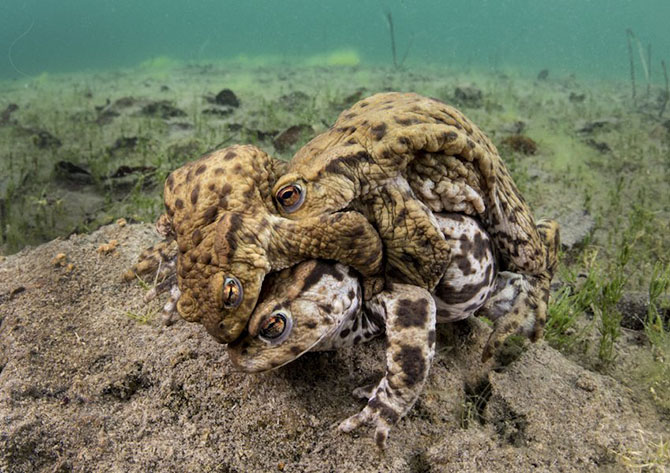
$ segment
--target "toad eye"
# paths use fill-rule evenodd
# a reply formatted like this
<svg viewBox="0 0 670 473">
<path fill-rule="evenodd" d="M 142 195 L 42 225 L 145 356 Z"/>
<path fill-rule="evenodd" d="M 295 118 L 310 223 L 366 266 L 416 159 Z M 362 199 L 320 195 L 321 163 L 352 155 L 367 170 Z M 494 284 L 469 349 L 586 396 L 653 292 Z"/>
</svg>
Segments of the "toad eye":
<svg viewBox="0 0 670 473">
<path fill-rule="evenodd" d="M 238 279 L 234 277 L 226 277 L 224 281 L 223 290 L 223 307 L 230 309 L 239 306 L 242 301 L 243 297 L 243 290 L 241 285 Z"/>
<path fill-rule="evenodd" d="M 300 185 L 294 183 L 283 187 L 277 192 L 276 197 L 279 204 L 285 212 L 290 213 L 299 209 L 304 200 L 304 192 Z"/>
<path fill-rule="evenodd" d="M 271 344 L 279 344 L 287 338 L 292 328 L 292 320 L 290 316 L 287 312 L 279 311 L 275 311 L 263 321 L 260 327 L 259 334 L 260 338 L 264 341 Z"/>
</svg>

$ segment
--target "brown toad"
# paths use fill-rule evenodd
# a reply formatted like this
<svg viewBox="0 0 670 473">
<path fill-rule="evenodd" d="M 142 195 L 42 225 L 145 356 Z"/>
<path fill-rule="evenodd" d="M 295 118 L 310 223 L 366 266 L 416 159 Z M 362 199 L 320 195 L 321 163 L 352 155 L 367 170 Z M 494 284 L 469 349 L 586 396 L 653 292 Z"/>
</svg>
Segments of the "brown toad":
<svg viewBox="0 0 670 473">
<path fill-rule="evenodd" d="M 530 323 L 534 328 L 531 334 L 533 340 L 540 338 L 545 321 L 550 282 L 557 259 L 558 245 L 558 225 L 552 220 L 542 220 L 536 225 L 528 206 L 519 192 L 495 147 L 477 127 L 457 110 L 437 100 L 410 93 L 382 93 L 362 100 L 342 113 L 331 128 L 308 143 L 294 156 L 285 175 L 281 176 L 274 187 L 274 196 L 283 215 L 298 220 L 350 209 L 362 212 L 379 231 L 390 268 L 398 273 L 396 281 L 415 284 L 433 291 L 449 263 L 449 245 L 435 221 L 432 212 L 459 212 L 478 217 L 493 240 L 503 268 L 527 276 L 524 284 L 515 285 L 519 296 L 509 307 L 509 314 L 498 318 L 487 355 L 508 336 Z"/>
<path fill-rule="evenodd" d="M 176 280 L 178 289 L 173 290 L 173 300 L 180 315 L 188 321 L 198 321 L 220 342 L 227 343 L 237 338 L 244 328 L 256 304 L 265 275 L 311 258 L 336 259 L 351 265 L 364 274 L 373 274 L 380 269 L 382 252 L 378 234 L 363 216 L 355 212 L 346 212 L 317 216 L 299 221 L 292 221 L 277 215 L 270 190 L 285 165 L 254 146 L 231 146 L 208 154 L 173 171 L 165 182 L 164 199 L 167 214 L 162 221 L 162 232 L 169 237 L 160 247 L 147 250 L 136 269 L 140 273 L 158 272 L 158 262 L 163 261 L 168 267 L 176 255 Z"/>
</svg>

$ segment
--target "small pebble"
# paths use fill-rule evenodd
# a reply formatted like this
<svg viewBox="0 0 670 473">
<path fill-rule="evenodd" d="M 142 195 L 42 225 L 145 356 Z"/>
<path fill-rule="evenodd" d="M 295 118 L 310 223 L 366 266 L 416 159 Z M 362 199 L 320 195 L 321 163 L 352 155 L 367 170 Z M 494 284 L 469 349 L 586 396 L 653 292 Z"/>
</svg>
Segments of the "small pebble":
<svg viewBox="0 0 670 473">
<path fill-rule="evenodd" d="M 115 239 L 109 241 L 109 243 L 103 244 L 102 244 L 97 248 L 97 252 L 100 254 L 108 254 L 114 252 L 116 248 L 118 245 L 118 241 Z"/>
<path fill-rule="evenodd" d="M 581 389 L 588 392 L 593 392 L 597 390 L 597 385 L 594 379 L 590 376 L 586 374 L 582 374 L 577 378 L 576 382 L 576 386 Z"/>
<path fill-rule="evenodd" d="M 61 267 L 65 265 L 67 259 L 67 255 L 64 253 L 59 253 L 51 261 L 53 265 L 57 267 Z"/>
</svg>

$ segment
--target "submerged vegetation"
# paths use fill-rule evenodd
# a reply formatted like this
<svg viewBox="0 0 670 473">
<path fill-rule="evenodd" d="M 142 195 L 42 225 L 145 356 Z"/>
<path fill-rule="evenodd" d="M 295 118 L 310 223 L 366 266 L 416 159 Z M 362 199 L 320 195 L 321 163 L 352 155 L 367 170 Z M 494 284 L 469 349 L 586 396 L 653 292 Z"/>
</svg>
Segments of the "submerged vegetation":
<svg viewBox="0 0 670 473">
<path fill-rule="evenodd" d="M 441 68 L 413 70 L 394 58 L 397 67 L 386 69 L 364 67 L 355 49 L 314 57 L 314 65 L 302 68 L 254 65 L 252 61 L 199 65 L 179 64 L 168 58 L 149 59 L 136 70 L 69 76 L 50 76 L 0 84 L 0 250 L 6 254 L 73 232 L 86 232 L 124 216 L 136 221 L 153 221 L 162 210 L 162 183 L 171 170 L 209 150 L 237 143 L 252 143 L 273 154 L 289 158 L 298 147 L 331 124 L 339 112 L 362 97 L 384 90 L 414 91 L 453 103 L 491 136 L 538 217 L 555 217 L 562 223 L 563 255 L 549 310 L 546 339 L 553 346 L 596 370 L 606 371 L 630 385 L 636 385 L 666 417 L 670 414 L 670 186 L 670 121 L 663 119 L 668 86 L 649 83 L 649 94 L 662 100 L 640 103 L 618 84 L 585 83 L 572 76 L 521 77 L 509 71 L 450 70 Z M 627 302 L 634 294 L 643 294 L 641 309 L 632 310 Z M 465 418 L 476 418 L 476 401 Z M 633 335 L 644 338 L 641 342 L 625 343 Z M 128 313 L 128 317 L 144 321 L 147 316 Z"/>
</svg>

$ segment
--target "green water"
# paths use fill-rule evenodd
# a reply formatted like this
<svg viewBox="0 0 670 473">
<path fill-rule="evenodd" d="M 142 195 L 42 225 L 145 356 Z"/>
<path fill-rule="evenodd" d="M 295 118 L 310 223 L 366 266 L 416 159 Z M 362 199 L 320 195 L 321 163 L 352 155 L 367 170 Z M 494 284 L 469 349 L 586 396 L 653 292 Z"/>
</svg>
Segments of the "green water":
<svg viewBox="0 0 670 473">
<path fill-rule="evenodd" d="M 407 64 L 415 66 L 427 63 L 466 65 L 481 68 L 517 69 L 535 72 L 547 68 L 554 74 L 574 74 L 582 78 L 626 78 L 630 72 L 625 30 L 629 28 L 635 32 L 646 54 L 647 44 L 652 46 L 652 79 L 661 84 L 660 59 L 670 60 L 670 0 L 441 0 L 411 1 L 349 0 L 345 1 L 281 0 L 224 1 L 220 0 L 179 1 L 155 0 L 3 0 L 0 4 L 0 79 L 10 79 L 47 73 L 107 69 L 134 65 L 158 56 L 190 61 L 204 61 L 241 56 L 261 56 L 289 62 L 313 55 L 343 49 L 354 50 L 364 64 L 391 64 L 392 60 L 386 12 L 392 13 L 395 26 L 399 60 L 410 44 Z M 638 47 L 634 44 L 635 59 L 639 62 Z"/>
</svg>

